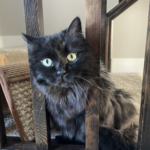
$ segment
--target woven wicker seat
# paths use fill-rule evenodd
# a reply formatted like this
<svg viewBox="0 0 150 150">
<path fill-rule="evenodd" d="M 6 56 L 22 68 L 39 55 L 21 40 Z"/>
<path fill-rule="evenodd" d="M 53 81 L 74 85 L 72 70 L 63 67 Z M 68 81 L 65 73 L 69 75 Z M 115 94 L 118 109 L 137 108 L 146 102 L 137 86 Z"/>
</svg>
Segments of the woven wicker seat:
<svg viewBox="0 0 150 150">
<path fill-rule="evenodd" d="M 34 127 L 33 120 L 32 101 L 32 95 L 31 90 L 30 79 L 29 66 L 27 62 L 23 62 L 25 63 L 19 63 L 7 65 L 0 66 L 0 83 L 8 105 L 15 122 L 17 128 L 20 135 L 22 141 L 33 141 L 35 138 Z"/>
</svg>

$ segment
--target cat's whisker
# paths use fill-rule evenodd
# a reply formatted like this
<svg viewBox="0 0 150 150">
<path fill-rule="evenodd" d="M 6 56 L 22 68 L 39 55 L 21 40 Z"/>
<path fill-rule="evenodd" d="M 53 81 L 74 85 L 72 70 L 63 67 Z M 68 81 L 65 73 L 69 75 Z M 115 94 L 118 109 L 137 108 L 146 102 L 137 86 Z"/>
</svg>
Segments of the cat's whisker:
<svg viewBox="0 0 150 150">
<path fill-rule="evenodd" d="M 79 88 L 76 89 L 78 90 L 78 91 L 80 95 L 81 97 L 82 95 L 82 91 L 81 93 L 82 89 L 81 91 L 79 89 L 80 87 L 78 87 L 79 86 L 80 85 L 77 86 L 74 82 L 74 84 L 74 85 Z M 84 104 L 86 103 L 82 104 L 83 108 L 85 108 L 86 104 Z"/>
<path fill-rule="evenodd" d="M 74 86 L 79 93 L 81 96 L 81 94 L 76 85 L 74 82 L 72 82 Z M 78 95 L 77 94 L 77 96 L 78 96 Z M 78 98 L 79 100 L 79 97 Z"/>
<path fill-rule="evenodd" d="M 88 81 L 88 80 L 86 80 L 85 78 L 82 78 L 83 77 L 75 76 L 83 79 L 88 82 L 92 85 L 96 86 L 99 89 L 103 92 L 103 91 L 112 91 L 107 89 L 100 88 L 96 83 L 93 81 L 94 83 L 92 83 L 92 81 Z M 103 94 L 105 94 L 104 92 Z M 100 77 L 101 78 L 101 77 Z M 95 84 L 95 85 L 94 84 Z"/>
<path fill-rule="evenodd" d="M 100 89 L 104 90 L 102 91 L 106 91 L 110 92 L 112 90 L 104 89 L 100 88 L 93 80 L 94 83 L 92 84 L 96 84 L 96 86 Z M 91 80 L 91 82 L 92 82 L 92 81 Z M 104 92 L 104 94 L 105 94 L 105 93 Z"/>
<path fill-rule="evenodd" d="M 104 91 L 104 90 L 108 91 L 105 89 L 103 89 L 98 86 L 94 81 L 92 82 L 91 80 L 91 82 L 96 85 L 99 89 Z M 93 83 L 93 82 L 94 82 L 95 83 Z"/>
<path fill-rule="evenodd" d="M 80 84 L 76 81 L 75 81 L 78 85 L 82 91 L 88 103 L 92 113 L 95 114 L 92 109 L 90 105 L 89 101 L 82 88 Z"/>
<path fill-rule="evenodd" d="M 80 91 L 78 87 L 75 83 L 77 81 L 73 82 L 75 86 L 78 91 L 78 92 L 80 95 L 81 96 L 82 96 L 82 92 Z"/>
<path fill-rule="evenodd" d="M 92 85 L 93 85 L 102 91 L 100 92 L 102 92 L 105 90 L 101 88 L 95 83 L 97 85 L 95 85 L 91 82 L 87 80 L 84 78 L 77 76 L 75 76 L 82 79 L 86 81 Z"/>
</svg>

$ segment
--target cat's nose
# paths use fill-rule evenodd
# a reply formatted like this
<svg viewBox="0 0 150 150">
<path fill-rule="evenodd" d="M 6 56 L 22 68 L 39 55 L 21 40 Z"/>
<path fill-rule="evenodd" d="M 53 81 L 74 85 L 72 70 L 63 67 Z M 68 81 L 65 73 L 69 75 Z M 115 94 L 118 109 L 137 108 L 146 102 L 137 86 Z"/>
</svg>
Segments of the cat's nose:
<svg viewBox="0 0 150 150">
<path fill-rule="evenodd" d="M 64 70 L 60 70 L 62 71 L 57 71 L 58 76 L 59 75 L 64 74 L 67 72 Z"/>
</svg>

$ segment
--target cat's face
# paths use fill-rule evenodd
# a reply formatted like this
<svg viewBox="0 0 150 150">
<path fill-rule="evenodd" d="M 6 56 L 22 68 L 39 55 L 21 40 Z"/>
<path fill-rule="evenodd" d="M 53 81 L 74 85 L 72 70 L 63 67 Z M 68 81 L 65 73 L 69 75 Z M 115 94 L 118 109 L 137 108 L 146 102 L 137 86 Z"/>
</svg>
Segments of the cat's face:
<svg viewBox="0 0 150 150">
<path fill-rule="evenodd" d="M 92 61 L 94 61 L 93 54 L 88 45 L 81 32 L 81 23 L 79 18 L 75 18 L 69 27 L 69 28 L 57 34 L 48 36 L 43 36 L 36 38 L 23 34 L 24 37 L 28 44 L 29 52 L 29 61 L 31 69 L 35 78 L 38 83 L 38 84 L 51 85 L 68 88 L 71 84 L 76 84 L 76 81 L 82 78 L 86 79 L 91 76 L 92 66 Z"/>
</svg>

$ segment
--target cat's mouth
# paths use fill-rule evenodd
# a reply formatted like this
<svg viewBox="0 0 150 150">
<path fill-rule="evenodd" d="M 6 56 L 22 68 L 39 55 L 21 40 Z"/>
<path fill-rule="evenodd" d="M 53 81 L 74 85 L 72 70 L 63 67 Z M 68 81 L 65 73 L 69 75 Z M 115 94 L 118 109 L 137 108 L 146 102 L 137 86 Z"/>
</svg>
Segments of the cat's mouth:
<svg viewBox="0 0 150 150">
<path fill-rule="evenodd" d="M 62 76 L 56 77 L 56 80 L 50 81 L 52 80 L 47 81 L 49 85 L 54 85 L 52 86 L 59 87 L 70 88 L 71 84 L 72 84 L 73 78 L 69 78 L 66 73 L 64 76 Z"/>
<path fill-rule="evenodd" d="M 60 81 L 59 80 L 58 86 L 68 88 L 71 83 L 70 83 L 68 79 L 66 79 L 66 75 L 65 75 L 63 76 L 62 77 Z"/>
</svg>

